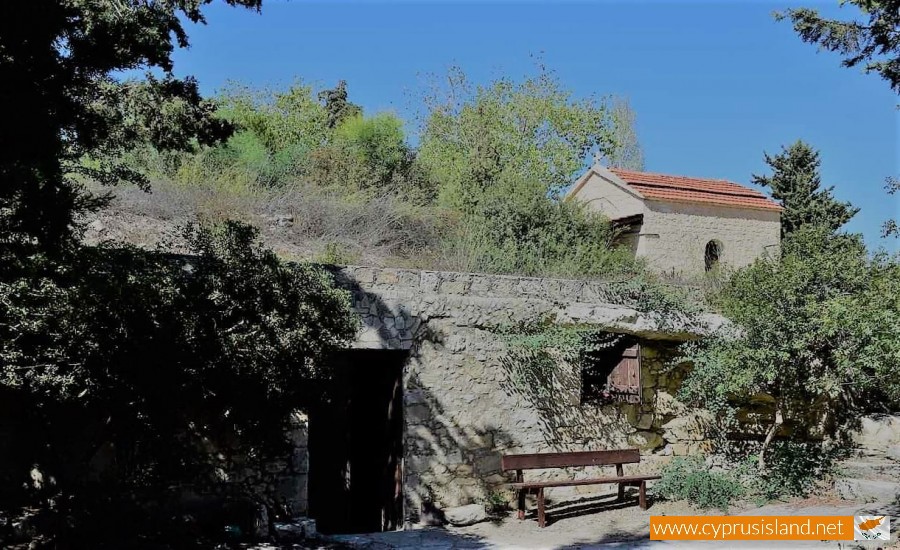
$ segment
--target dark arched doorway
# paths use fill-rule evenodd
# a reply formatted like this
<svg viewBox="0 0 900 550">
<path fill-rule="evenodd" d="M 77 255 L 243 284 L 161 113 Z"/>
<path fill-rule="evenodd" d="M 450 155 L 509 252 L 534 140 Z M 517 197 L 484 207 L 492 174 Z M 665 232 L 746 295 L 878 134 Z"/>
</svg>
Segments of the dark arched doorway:
<svg viewBox="0 0 900 550">
<path fill-rule="evenodd" d="M 711 240 L 706 244 L 704 257 L 705 259 L 705 271 L 708 272 L 716 268 L 719 264 L 722 253 L 722 244 L 716 240 Z"/>
</svg>

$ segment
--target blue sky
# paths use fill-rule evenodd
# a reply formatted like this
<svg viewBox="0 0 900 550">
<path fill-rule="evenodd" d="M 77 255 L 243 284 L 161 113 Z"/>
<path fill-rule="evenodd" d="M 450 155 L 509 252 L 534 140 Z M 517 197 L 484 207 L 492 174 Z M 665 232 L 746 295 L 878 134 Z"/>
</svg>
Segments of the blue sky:
<svg viewBox="0 0 900 550">
<path fill-rule="evenodd" d="M 192 48 L 175 53 L 177 75 L 196 75 L 205 93 L 213 93 L 231 79 L 256 86 L 287 86 L 296 76 L 326 88 L 346 79 L 351 99 L 370 113 L 389 109 L 405 117 L 414 132 L 414 119 L 429 74 L 445 74 L 449 65 L 458 65 L 477 83 L 499 75 L 521 76 L 533 70 L 535 53 L 556 72 L 563 85 L 579 96 L 615 94 L 628 98 L 637 116 L 637 127 L 648 171 L 727 179 L 748 184 L 752 173 L 764 173 L 763 151 L 777 152 L 781 145 L 803 138 L 821 151 L 823 183 L 835 186 L 835 195 L 862 208 L 847 229 L 864 233 L 868 244 L 898 250 L 897 240 L 880 241 L 879 228 L 884 218 L 900 216 L 900 196 L 889 197 L 882 189 L 885 176 L 898 174 L 898 100 L 884 80 L 839 66 L 839 57 L 799 41 L 787 22 L 774 22 L 772 11 L 804 4 L 790 0 L 775 2 L 495 2 L 325 2 L 264 0 L 262 14 L 213 3 L 206 11 L 208 26 L 189 26 Z M 856 17 L 855 8 L 824 0 L 810 4 L 826 15 L 843 18 Z"/>
</svg>

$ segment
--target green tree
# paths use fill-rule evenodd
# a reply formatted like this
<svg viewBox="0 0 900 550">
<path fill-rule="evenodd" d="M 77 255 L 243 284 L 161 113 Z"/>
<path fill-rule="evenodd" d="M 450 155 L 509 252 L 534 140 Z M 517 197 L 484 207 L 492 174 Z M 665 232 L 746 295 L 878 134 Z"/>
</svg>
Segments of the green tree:
<svg viewBox="0 0 900 550">
<path fill-rule="evenodd" d="M 685 358 L 694 365 L 681 390 L 682 398 L 708 408 L 725 417 L 724 412 L 751 396 L 764 393 L 774 398 L 775 412 L 767 428 L 759 460 L 760 469 L 766 468 L 766 452 L 782 425 L 791 424 L 797 437 L 809 436 L 813 413 L 821 413 L 818 429 L 826 436 L 837 437 L 872 396 L 884 396 L 895 404 L 900 396 L 900 383 L 896 376 L 900 363 L 900 336 L 895 329 L 900 321 L 900 262 L 884 255 L 869 256 L 859 235 L 834 235 L 825 227 L 807 225 L 790 234 L 785 241 L 782 259 L 761 259 L 735 274 L 723 288 L 717 304 L 733 324 L 709 338 L 687 346 Z"/>
<path fill-rule="evenodd" d="M 146 179 L 119 160 L 124 152 L 140 144 L 163 151 L 190 149 L 223 141 L 234 130 L 198 92 L 196 81 L 172 76 L 171 51 L 188 44 L 183 22 L 203 22 L 201 7 L 211 1 L 137 2 L 81 0 L 39 0 L 0 3 L 0 93 L 12 111 L 0 133 L 0 405 L 3 419 L 13 418 L 15 449 L 0 456 L 0 516 L 17 517 L 25 509 L 35 530 L 55 532 L 59 548 L 112 537 L 115 547 L 134 547 L 134 537 L 171 532 L 177 511 L 163 505 L 188 486 L 201 490 L 219 481 L 224 458 L 241 452 L 252 462 L 273 454 L 283 442 L 287 412 L 322 394 L 319 382 L 328 377 L 326 356 L 353 336 L 356 327 L 347 292 L 335 289 L 329 276 L 310 267 L 286 265 L 254 243 L 254 230 L 239 224 L 189 230 L 186 236 L 197 256 L 189 263 L 134 248 L 80 246 L 78 217 L 104 202 L 81 189 L 76 174 L 112 183 L 124 180 L 146 185 Z M 139 82 L 115 80 L 115 72 L 144 68 L 163 72 Z M 104 447 L 113 455 L 112 466 L 92 473 L 90 462 Z M 229 4 L 258 8 L 261 0 L 225 0 Z M 43 486 L 28 485 L 29 469 L 44 477 Z"/>
<path fill-rule="evenodd" d="M 809 8 L 792 9 L 775 14 L 776 20 L 791 19 L 794 29 L 805 42 L 818 45 L 823 49 L 839 53 L 844 57 L 842 64 L 846 67 L 864 66 L 866 72 L 874 72 L 886 80 L 895 92 L 900 93 L 900 0 L 843 0 L 840 5 L 849 4 L 856 6 L 869 21 L 842 21 L 822 18 L 817 11 Z M 882 236 L 900 236 L 897 219 L 889 219 L 883 224 Z M 891 196 L 897 192 L 897 177 L 888 177 L 886 188 Z"/>
<path fill-rule="evenodd" d="M 83 249 L 64 264 L 29 262 L 27 276 L 0 284 L 0 393 L 5 412 L 20 411 L 15 425 L 16 450 L 5 455 L 0 470 L 0 507 L 14 514 L 20 506 L 33 506 L 40 518 L 35 525 L 75 525 L 73 533 L 51 527 L 51 535 L 98 543 L 111 538 L 117 547 L 130 546 L 131 537 L 151 535 L 157 529 L 170 536 L 176 533 L 171 519 L 178 509 L 153 506 L 179 497 L 172 487 L 189 487 L 200 492 L 217 490 L 222 471 L 233 474 L 229 465 L 237 456 L 260 468 L 263 460 L 288 453 L 284 436 L 291 410 L 304 410 L 321 395 L 329 375 L 326 360 L 331 352 L 346 345 L 357 329 L 348 293 L 334 288 L 330 276 L 312 267 L 287 265 L 253 241 L 257 232 L 248 226 L 228 222 L 220 227 L 190 228 L 185 235 L 195 256 L 185 261 L 128 247 Z M 91 458 L 106 448 L 113 465 L 92 475 Z M 54 484 L 38 489 L 23 485 L 33 467 Z M 231 487 L 239 495 L 254 495 L 252 486 Z M 56 540 L 61 546 L 74 540 Z"/>
<path fill-rule="evenodd" d="M 900 237 L 900 224 L 894 219 L 889 219 L 884 224 L 882 230 L 882 237 L 890 237 L 888 236 Z M 885 188 L 889 195 L 894 195 L 900 192 L 900 179 L 893 177 L 886 178 Z"/>
<path fill-rule="evenodd" d="M 788 147 L 782 147 L 782 152 L 774 157 L 765 152 L 765 161 L 773 171 L 771 176 L 752 175 L 753 183 L 770 188 L 774 199 L 779 200 L 784 208 L 781 219 L 782 229 L 782 237 L 786 237 L 806 225 L 819 225 L 833 232 L 837 230 L 853 217 L 859 210 L 848 203 L 837 201 L 832 195 L 833 187 L 822 189 L 819 171 L 820 164 L 819 153 L 807 144 L 799 140 Z"/>
<path fill-rule="evenodd" d="M 402 120 L 392 114 L 381 113 L 371 117 L 356 115 L 345 119 L 336 129 L 335 140 L 348 147 L 371 173 L 373 183 L 384 186 L 390 183 L 393 176 L 409 159 L 411 152 L 405 141 Z"/>
<path fill-rule="evenodd" d="M 417 159 L 429 179 L 437 186 L 437 204 L 461 214 L 461 234 L 451 239 L 445 257 L 465 256 L 461 266 L 479 270 L 540 274 L 599 274 L 633 269 L 613 247 L 614 234 L 606 220 L 585 211 L 584 207 L 559 200 L 562 192 L 587 167 L 592 152 L 610 153 L 615 149 L 613 121 L 606 103 L 596 98 L 576 99 L 561 87 L 554 75 L 542 67 L 537 74 L 518 81 L 502 78 L 484 86 L 471 86 L 458 68 L 450 71 L 448 86 L 425 99 L 429 109 L 425 120 Z"/>
<path fill-rule="evenodd" d="M 450 70 L 447 87 L 426 98 L 427 112 L 419 152 L 420 161 L 439 186 L 441 204 L 465 210 L 472 208 L 489 195 L 507 193 L 514 189 L 557 197 L 587 165 L 589 152 L 596 149 L 606 152 L 612 149 L 612 124 L 606 104 L 595 98 L 578 100 L 561 87 L 554 75 L 545 69 L 519 82 L 506 78 L 499 79 L 486 86 L 472 86 L 459 68 Z"/>
<path fill-rule="evenodd" d="M 617 99 L 612 103 L 611 112 L 613 139 L 611 150 L 607 153 L 599 156 L 599 161 L 606 166 L 638 171 L 644 170 L 644 159 L 643 152 L 638 139 L 635 127 L 635 114 L 627 100 Z"/>
<path fill-rule="evenodd" d="M 201 7 L 211 0 L 181 0 L 177 2 L 98 2 L 91 0 L 38 0 L 27 2 L 4 2 L 0 8 L 0 80 L 4 105 L 13 106 L 0 134 L 0 234 L 5 255 L 17 250 L 40 250 L 57 254 L 75 241 L 77 213 L 99 205 L 68 175 L 81 172 L 106 182 L 124 180 L 146 182 L 130 168 L 108 160 L 89 167 L 79 161 L 88 153 L 114 158 L 108 153 L 133 146 L 132 139 L 149 138 L 160 148 L 182 147 L 195 139 L 208 144 L 227 136 L 228 126 L 211 120 L 212 105 L 201 100 L 194 80 L 177 80 L 172 74 L 171 54 L 175 46 L 189 45 L 182 21 L 203 22 Z M 118 82 L 113 73 L 141 68 L 162 70 L 164 79 L 149 78 L 140 84 Z M 259 8 L 260 0 L 227 0 L 228 4 Z"/>
<path fill-rule="evenodd" d="M 328 127 L 335 128 L 348 118 L 361 115 L 362 111 L 361 107 L 348 101 L 347 89 L 345 80 L 340 80 L 335 88 L 321 91 L 318 95 L 319 99 L 324 102 L 324 107 L 328 114 Z"/>
<path fill-rule="evenodd" d="M 303 151 L 310 152 L 325 144 L 330 139 L 329 112 L 316 98 L 312 87 L 299 80 L 284 91 L 267 89 L 255 90 L 245 86 L 232 84 L 217 98 L 220 116 L 231 122 L 240 130 L 251 133 L 272 154 L 291 148 L 298 148 Z"/>
<path fill-rule="evenodd" d="M 846 67 L 863 66 L 866 72 L 874 72 L 886 80 L 894 91 L 900 93 L 900 0 L 843 0 L 840 5 L 849 4 L 861 10 L 864 21 L 843 21 L 823 18 L 816 10 L 808 8 L 789 9 L 775 14 L 777 20 L 789 19 L 793 24 L 794 29 L 804 42 L 817 45 L 823 49 L 839 53 L 843 58 L 842 64 Z"/>
</svg>

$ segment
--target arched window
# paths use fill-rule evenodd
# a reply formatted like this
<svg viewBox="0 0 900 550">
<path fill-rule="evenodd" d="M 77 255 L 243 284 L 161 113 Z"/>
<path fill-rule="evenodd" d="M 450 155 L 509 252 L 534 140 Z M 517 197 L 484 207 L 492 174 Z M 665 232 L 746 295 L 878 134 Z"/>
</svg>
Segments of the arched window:
<svg viewBox="0 0 900 550">
<path fill-rule="evenodd" d="M 708 272 L 714 269 L 719 263 L 722 252 L 722 245 L 719 241 L 711 240 L 705 245 L 705 270 Z"/>
</svg>

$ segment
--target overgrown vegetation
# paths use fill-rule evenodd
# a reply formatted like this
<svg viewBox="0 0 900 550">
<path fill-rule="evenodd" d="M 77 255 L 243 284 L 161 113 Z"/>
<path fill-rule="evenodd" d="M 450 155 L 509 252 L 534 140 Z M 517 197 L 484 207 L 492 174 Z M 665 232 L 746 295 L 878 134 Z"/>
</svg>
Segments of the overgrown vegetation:
<svg viewBox="0 0 900 550">
<path fill-rule="evenodd" d="M 31 547 L 133 547 L 139 542 L 198 535 L 195 521 L 185 521 L 179 503 L 187 492 L 228 491 L 233 498 L 252 498 L 248 487 L 228 483 L 227 465 L 239 454 L 249 466 L 284 451 L 288 413 L 321 396 L 321 385 L 328 377 L 326 357 L 356 333 L 347 293 L 334 288 L 328 275 L 309 267 L 290 267 L 254 242 L 255 230 L 238 222 L 187 227 L 183 241 L 196 258 L 184 266 L 168 255 L 123 245 L 87 247 L 80 244 L 85 214 L 104 205 L 109 197 L 88 193 L 81 183 L 85 178 L 104 184 L 127 182 L 144 188 L 149 180 L 122 156 L 139 145 L 169 156 L 177 151 L 199 152 L 230 137 L 234 124 L 214 115 L 214 104 L 200 97 L 195 81 L 172 76 L 172 48 L 187 45 L 184 21 L 201 22 L 204 1 L 117 3 L 72 0 L 4 3 L 0 9 L 0 74 L 6 100 L 15 105 L 16 131 L 0 134 L 0 419 L 4 451 L 0 457 L 0 544 L 7 546 L 23 536 Z M 139 81 L 117 81 L 112 73 L 136 68 L 157 69 L 164 75 Z M 230 4 L 257 8 L 259 0 L 230 0 Z"/>
<path fill-rule="evenodd" d="M 561 87 L 554 75 L 543 68 L 519 81 L 503 78 L 484 86 L 472 86 L 459 69 L 452 69 L 446 87 L 436 89 L 424 99 L 420 142 L 416 150 L 409 146 L 402 119 L 391 113 L 368 114 L 348 101 L 346 85 L 318 92 L 301 81 L 284 91 L 254 90 L 234 85 L 218 96 L 219 115 L 237 130 L 225 143 L 191 152 L 162 152 L 148 145 L 128 157 L 132 165 L 141 166 L 155 180 L 172 182 L 186 189 L 214 189 L 219 195 L 290 193 L 295 189 L 313 190 L 312 197 L 326 195 L 353 205 L 385 200 L 405 205 L 411 219 L 433 218 L 440 225 L 419 248 L 385 258 L 379 263 L 481 272 L 593 277 L 636 275 L 644 269 L 631 255 L 615 246 L 615 234 L 608 221 L 575 203 L 560 201 L 560 193 L 597 153 L 633 165 L 641 158 L 632 126 L 633 115 L 625 102 L 591 98 L 579 101 Z M 339 235 L 330 242 L 311 243 L 320 250 L 355 246 Z M 408 233 L 408 227 L 397 227 L 399 233 Z"/>
<path fill-rule="evenodd" d="M 674 500 L 685 500 L 702 509 L 715 508 L 727 512 L 729 507 L 743 500 L 751 500 L 759 504 L 795 497 L 806 497 L 821 488 L 822 480 L 834 473 L 835 459 L 841 456 L 837 448 L 824 448 L 820 443 L 813 441 L 777 441 L 772 446 L 766 470 L 759 470 L 753 457 L 738 452 L 710 457 L 698 456 L 676 457 L 662 471 L 662 478 L 654 487 L 654 492 L 663 498 Z"/>
<path fill-rule="evenodd" d="M 760 259 L 751 266 L 734 274 L 719 296 L 718 305 L 734 323 L 733 328 L 687 346 L 684 353 L 694 366 L 681 391 L 682 398 L 710 409 L 724 417 L 742 399 L 761 393 L 774 398 L 774 414 L 768 423 L 759 457 L 759 469 L 765 469 L 766 448 L 783 429 L 790 428 L 796 437 L 840 438 L 867 395 L 896 402 L 900 392 L 895 374 L 900 366 L 900 339 L 893 328 L 900 322 L 900 263 L 886 255 L 869 256 L 858 236 L 832 235 L 828 229 L 814 226 L 800 229 L 785 241 L 781 259 Z"/>
<path fill-rule="evenodd" d="M 226 488 L 234 498 L 251 498 L 253 487 L 222 483 L 235 473 L 230 466 L 236 461 L 255 466 L 287 453 L 285 435 L 290 411 L 306 409 L 321 394 L 330 375 L 324 359 L 354 336 L 357 322 L 350 312 L 348 293 L 334 289 L 328 275 L 310 267 L 285 265 L 270 252 L 253 244 L 254 230 L 231 222 L 221 227 L 188 229 L 185 239 L 196 256 L 185 265 L 171 257 L 127 247 L 83 249 L 67 263 L 28 262 L 21 278 L 0 282 L 0 376 L 5 424 L 16 450 L 4 456 L 3 471 L 3 508 L 16 512 L 36 508 L 27 524 L 39 534 L 47 527 L 60 540 L 105 540 L 109 537 L 174 536 L 180 531 L 165 518 L 179 515 L 177 500 L 184 487 L 200 493 L 217 493 Z M 156 515 L 144 523 L 143 503 Z"/>
<path fill-rule="evenodd" d="M 740 480 L 734 471 L 721 469 L 713 471 L 702 457 L 696 456 L 677 457 L 663 470 L 661 479 L 654 485 L 654 492 L 664 498 L 672 500 L 685 500 L 702 509 L 715 508 L 725 512 L 739 499 L 745 496 L 746 492 Z"/>
</svg>

